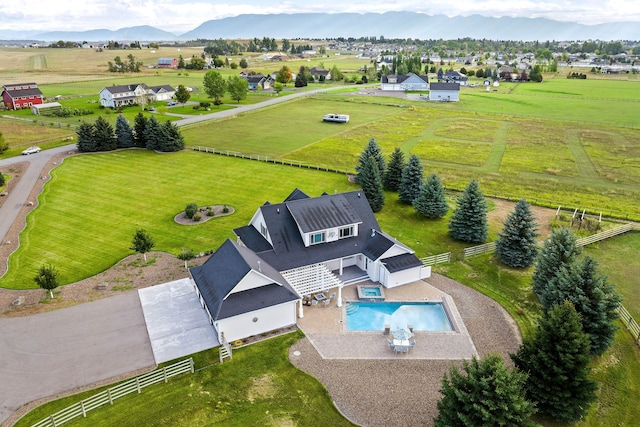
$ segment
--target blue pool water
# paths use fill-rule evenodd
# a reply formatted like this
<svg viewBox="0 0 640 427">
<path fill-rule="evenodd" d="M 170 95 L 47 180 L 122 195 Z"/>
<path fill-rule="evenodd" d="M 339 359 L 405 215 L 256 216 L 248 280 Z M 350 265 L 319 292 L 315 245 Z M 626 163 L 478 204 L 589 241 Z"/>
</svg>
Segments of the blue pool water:
<svg viewBox="0 0 640 427">
<path fill-rule="evenodd" d="M 442 303 L 431 302 L 427 303 L 397 302 L 351 302 L 347 309 L 347 331 L 383 331 L 385 324 L 391 325 L 391 330 L 405 327 L 412 324 L 415 331 L 452 331 L 453 329 Z"/>
<path fill-rule="evenodd" d="M 376 287 L 363 287 L 362 286 L 361 291 L 362 296 L 367 297 L 379 297 L 381 296 L 381 292 L 380 288 Z"/>
</svg>

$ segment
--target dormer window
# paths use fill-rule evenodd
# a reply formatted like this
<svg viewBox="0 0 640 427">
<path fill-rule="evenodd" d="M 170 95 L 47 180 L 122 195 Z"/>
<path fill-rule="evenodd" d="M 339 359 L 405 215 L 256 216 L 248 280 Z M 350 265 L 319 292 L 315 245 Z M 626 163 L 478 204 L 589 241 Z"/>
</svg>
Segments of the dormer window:
<svg viewBox="0 0 640 427">
<path fill-rule="evenodd" d="M 325 237 L 325 232 L 323 231 L 324 232 L 314 233 L 310 235 L 310 245 L 318 244 L 321 243 L 325 242 L 326 238 Z"/>
<path fill-rule="evenodd" d="M 354 228 L 353 226 L 349 226 L 349 227 L 340 228 L 339 231 L 339 238 L 345 238 L 350 237 L 354 235 Z"/>
<path fill-rule="evenodd" d="M 260 232 L 266 239 L 268 236 L 268 232 L 266 226 L 264 224 L 260 224 Z"/>
</svg>

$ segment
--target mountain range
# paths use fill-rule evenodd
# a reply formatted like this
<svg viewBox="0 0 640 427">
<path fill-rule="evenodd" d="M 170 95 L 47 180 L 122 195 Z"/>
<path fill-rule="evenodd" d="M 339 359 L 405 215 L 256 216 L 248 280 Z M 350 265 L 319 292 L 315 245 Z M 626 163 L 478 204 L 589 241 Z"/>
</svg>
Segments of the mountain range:
<svg viewBox="0 0 640 427">
<path fill-rule="evenodd" d="M 273 14 L 269 15 L 249 14 L 207 21 L 190 31 L 181 34 L 177 34 L 150 26 L 137 26 L 115 30 L 99 29 L 84 31 L 55 31 L 45 32 L 34 30 L 0 30 L 0 40 L 67 41 L 87 41 L 94 42 L 114 40 L 119 41 L 185 41 L 197 39 L 247 39 L 269 37 L 279 39 L 357 37 L 371 36 L 390 38 L 440 39 L 473 38 L 477 39 L 510 40 L 633 40 L 639 38 L 638 22 L 623 22 L 589 25 L 538 18 L 489 17 L 478 15 L 448 17 L 444 15 L 430 15 L 412 12 L 388 12 L 384 13 L 339 13 L 333 14 L 323 13 Z"/>
</svg>

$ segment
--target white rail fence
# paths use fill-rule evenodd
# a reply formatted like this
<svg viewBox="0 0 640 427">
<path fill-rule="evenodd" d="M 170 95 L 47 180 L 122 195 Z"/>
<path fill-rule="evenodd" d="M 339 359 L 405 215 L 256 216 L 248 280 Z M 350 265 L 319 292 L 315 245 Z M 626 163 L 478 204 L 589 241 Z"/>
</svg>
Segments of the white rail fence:
<svg viewBox="0 0 640 427">
<path fill-rule="evenodd" d="M 80 416 L 86 417 L 87 412 L 107 404 L 113 404 L 113 401 L 128 394 L 136 392 L 141 393 L 142 389 L 148 386 L 161 382 L 167 382 L 169 378 L 188 372 L 194 373 L 194 363 L 192 357 L 168 366 L 164 367 L 126 381 L 59 411 L 31 426 L 33 427 L 55 427 Z"/>
<path fill-rule="evenodd" d="M 193 146 L 192 149 L 196 151 L 240 158 L 244 159 L 261 161 L 269 163 L 285 165 L 302 168 L 313 169 L 323 171 L 345 174 L 352 173 L 349 171 L 339 169 L 333 166 L 314 164 L 297 160 L 279 158 L 256 154 L 250 154 L 229 150 L 219 150 L 211 147 L 201 146 Z"/>
<path fill-rule="evenodd" d="M 429 256 L 421 258 L 420 259 L 424 266 L 429 266 L 436 265 L 442 263 L 450 263 L 451 259 L 451 252 L 447 252 L 447 253 L 438 254 L 438 255 Z"/>
<path fill-rule="evenodd" d="M 582 238 L 576 240 L 576 246 L 580 247 L 588 245 L 605 239 L 619 235 L 632 230 L 634 226 L 631 224 L 626 224 L 621 226 L 607 230 L 606 231 L 589 236 Z"/>
<path fill-rule="evenodd" d="M 496 241 L 468 248 L 464 248 L 463 253 L 463 259 L 470 257 L 476 256 L 488 252 L 495 251 L 497 243 L 495 242 Z"/>
<path fill-rule="evenodd" d="M 620 305 L 617 310 L 621 320 L 633 337 L 636 344 L 640 345 L 640 327 L 634 318 L 630 314 L 624 306 Z"/>
</svg>

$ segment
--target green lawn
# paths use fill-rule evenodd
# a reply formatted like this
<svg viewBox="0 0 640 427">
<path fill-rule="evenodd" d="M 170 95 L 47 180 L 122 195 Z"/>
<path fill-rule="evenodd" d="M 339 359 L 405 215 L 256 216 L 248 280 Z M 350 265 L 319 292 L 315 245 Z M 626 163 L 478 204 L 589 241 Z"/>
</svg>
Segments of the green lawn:
<svg viewBox="0 0 640 427">
<path fill-rule="evenodd" d="M 261 425 L 270 426 L 352 426 L 335 408 L 325 387 L 317 380 L 294 367 L 288 360 L 288 348 L 302 336 L 301 331 L 275 338 L 240 349 L 234 350 L 232 361 L 170 379 L 167 384 L 160 383 L 144 389 L 140 395 L 134 393 L 115 401 L 112 406 L 108 405 L 89 412 L 87 418 L 78 418 L 66 424 L 70 426 L 124 426 L 165 425 L 186 427 L 212 425 L 237 426 Z M 46 404 L 29 413 L 17 423 L 17 427 L 28 426 L 67 406 L 96 393 L 92 391 L 73 396 Z M 217 352 L 211 350 L 194 355 L 196 370 L 217 362 Z"/>
</svg>

